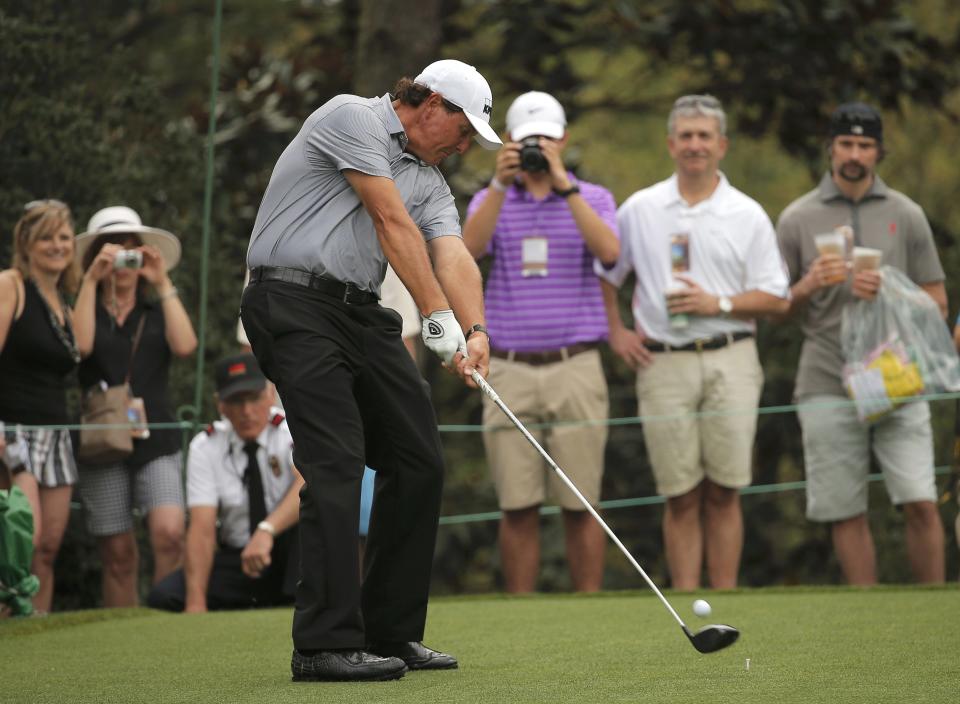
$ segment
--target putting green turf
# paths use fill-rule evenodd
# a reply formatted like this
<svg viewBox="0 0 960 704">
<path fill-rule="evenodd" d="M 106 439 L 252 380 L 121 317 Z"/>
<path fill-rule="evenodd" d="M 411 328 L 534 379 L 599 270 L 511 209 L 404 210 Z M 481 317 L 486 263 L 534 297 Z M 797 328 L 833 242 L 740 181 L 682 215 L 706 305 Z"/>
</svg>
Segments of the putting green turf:
<svg viewBox="0 0 960 704">
<path fill-rule="evenodd" d="M 398 682 L 363 684 L 291 683 L 289 675 L 290 609 L 183 616 L 141 610 L 81 612 L 0 623 L 0 702 L 249 702 L 280 704 L 287 702 L 388 702 L 392 704 L 438 702 L 662 702 L 751 704 L 877 702 L 960 702 L 960 589 L 955 585 L 942 588 L 883 587 L 865 591 L 845 588 L 744 590 L 729 593 L 667 594 L 680 614 L 694 630 L 709 622 L 728 623 L 743 631 L 740 641 L 727 650 L 705 656 L 696 652 L 656 598 L 648 592 L 520 597 L 437 598 L 431 601 L 426 644 L 455 653 L 462 663 L 458 671 L 409 674 Z M 713 615 L 707 622 L 692 615 L 692 601 L 701 595 L 713 605 Z"/>
</svg>

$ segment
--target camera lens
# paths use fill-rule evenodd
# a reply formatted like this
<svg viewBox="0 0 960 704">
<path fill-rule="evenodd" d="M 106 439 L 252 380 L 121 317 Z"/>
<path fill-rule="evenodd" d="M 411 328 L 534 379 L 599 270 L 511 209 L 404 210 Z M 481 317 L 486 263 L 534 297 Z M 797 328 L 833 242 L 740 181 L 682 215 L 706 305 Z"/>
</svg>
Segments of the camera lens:
<svg viewBox="0 0 960 704">
<path fill-rule="evenodd" d="M 520 169 L 527 172 L 539 172 L 548 170 L 548 164 L 539 145 L 539 138 L 535 136 L 528 137 L 521 141 L 520 158 Z"/>
<path fill-rule="evenodd" d="M 114 261 L 114 269 L 121 269 L 126 268 L 137 269 L 142 268 L 142 252 L 135 250 L 122 250 L 116 253 Z"/>
</svg>

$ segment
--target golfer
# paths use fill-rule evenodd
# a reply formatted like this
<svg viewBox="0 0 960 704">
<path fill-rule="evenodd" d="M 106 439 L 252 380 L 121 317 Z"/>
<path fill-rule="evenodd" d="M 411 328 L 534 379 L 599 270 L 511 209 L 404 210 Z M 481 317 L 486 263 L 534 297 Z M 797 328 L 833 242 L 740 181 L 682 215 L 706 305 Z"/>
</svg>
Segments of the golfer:
<svg viewBox="0 0 960 704">
<path fill-rule="evenodd" d="M 294 442 L 294 461 L 307 481 L 300 500 L 301 574 L 295 597 L 293 680 L 378 680 L 399 678 L 409 669 L 455 668 L 456 659 L 422 645 L 444 467 L 440 441 L 428 389 L 401 341 L 401 316 L 377 303 L 388 261 L 412 295 L 423 318 L 423 343 L 469 385 L 472 370 L 487 374 L 489 346 L 484 323 L 480 272 L 462 241 L 453 195 L 436 166 L 447 156 L 464 153 L 474 137 L 487 150 L 502 145 L 489 124 L 493 100 L 486 80 L 472 67 L 453 59 L 433 62 L 415 79 L 401 78 L 393 93 L 377 98 L 338 95 L 312 114 L 278 160 L 259 210 L 247 257 L 251 280 L 242 297 L 241 317 L 255 356 L 280 393 Z M 361 589 L 357 533 L 364 462 L 378 469 Z"/>
</svg>

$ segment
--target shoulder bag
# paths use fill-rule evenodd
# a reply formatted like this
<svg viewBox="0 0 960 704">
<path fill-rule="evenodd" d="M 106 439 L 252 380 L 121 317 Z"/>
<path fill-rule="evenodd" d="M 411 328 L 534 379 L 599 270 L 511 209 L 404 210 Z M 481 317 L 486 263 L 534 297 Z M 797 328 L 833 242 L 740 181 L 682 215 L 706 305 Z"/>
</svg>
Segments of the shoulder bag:
<svg viewBox="0 0 960 704">
<path fill-rule="evenodd" d="M 79 462 L 87 464 L 104 464 L 120 462 L 132 454 L 134 433 L 129 414 L 129 408 L 132 397 L 130 382 L 134 357 L 140 341 L 145 320 L 145 313 L 140 319 L 132 348 L 126 376 L 122 384 L 108 387 L 95 386 L 84 394 L 82 406 L 80 441 L 78 456 Z"/>
</svg>

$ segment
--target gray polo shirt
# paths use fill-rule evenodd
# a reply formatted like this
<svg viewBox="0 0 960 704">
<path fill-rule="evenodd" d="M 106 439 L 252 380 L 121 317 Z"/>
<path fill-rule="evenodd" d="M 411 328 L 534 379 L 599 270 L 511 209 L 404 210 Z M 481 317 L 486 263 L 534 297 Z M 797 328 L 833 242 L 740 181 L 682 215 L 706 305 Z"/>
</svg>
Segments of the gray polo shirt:
<svg viewBox="0 0 960 704">
<path fill-rule="evenodd" d="M 313 113 L 279 158 L 259 209 L 247 256 L 247 267 L 268 266 L 292 267 L 351 284 L 378 294 L 386 269 L 386 259 L 379 244 L 371 217 L 341 172 L 348 169 L 393 179 L 410 215 L 427 240 L 446 235 L 460 236 L 460 223 L 453 196 L 440 171 L 404 151 L 408 139 L 388 95 L 376 99 L 347 95 L 336 96 Z"/>
<path fill-rule="evenodd" d="M 850 226 L 854 229 L 856 245 L 883 250 L 882 264 L 898 268 L 917 284 L 928 284 L 944 280 L 944 272 L 940 263 L 930 227 L 920 206 L 901 193 L 890 188 L 876 175 L 868 193 L 858 202 L 851 201 L 842 194 L 828 172 L 822 179 L 818 187 L 790 204 L 782 213 L 777 224 L 778 236 L 784 260 L 789 270 L 791 285 L 802 278 L 818 255 L 814 240 L 816 234 L 830 232 L 840 226 Z M 846 284 L 821 288 L 810 298 L 802 314 L 802 326 L 805 337 L 798 366 L 795 395 L 800 398 L 816 394 L 846 395 L 841 382 L 843 359 L 840 339 L 842 308 L 848 302 L 854 300 L 849 279 Z"/>
</svg>

